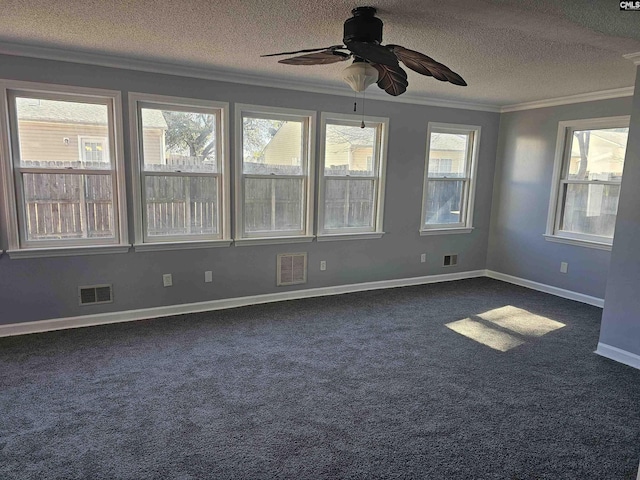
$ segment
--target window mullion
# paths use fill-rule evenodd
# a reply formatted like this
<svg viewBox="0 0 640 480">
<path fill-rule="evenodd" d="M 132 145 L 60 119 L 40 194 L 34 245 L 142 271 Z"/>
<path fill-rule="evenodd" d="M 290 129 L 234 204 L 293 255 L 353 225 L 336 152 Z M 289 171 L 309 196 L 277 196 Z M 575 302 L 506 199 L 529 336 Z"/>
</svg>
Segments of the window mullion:
<svg viewBox="0 0 640 480">
<path fill-rule="evenodd" d="M 190 172 L 183 172 L 169 171 L 165 172 L 159 171 L 143 171 L 140 173 L 144 176 L 158 176 L 163 177 L 167 176 L 174 177 L 202 177 L 206 178 L 217 177 L 221 174 L 217 173 L 212 173 Z"/>
<path fill-rule="evenodd" d="M 349 221 L 350 199 L 350 178 L 347 178 L 346 182 L 345 205 L 343 211 L 343 221 L 345 225 L 349 225 Z"/>
<path fill-rule="evenodd" d="M 42 168 L 22 167 L 18 166 L 17 169 L 20 174 L 28 173 L 33 174 L 67 175 L 110 175 L 116 170 L 112 169 L 86 169 L 72 168 L 68 169 L 48 168 Z"/>
<path fill-rule="evenodd" d="M 567 184 L 573 184 L 596 185 L 621 185 L 620 181 L 595 180 L 589 180 L 567 179 L 563 179 L 560 183 Z"/>
</svg>

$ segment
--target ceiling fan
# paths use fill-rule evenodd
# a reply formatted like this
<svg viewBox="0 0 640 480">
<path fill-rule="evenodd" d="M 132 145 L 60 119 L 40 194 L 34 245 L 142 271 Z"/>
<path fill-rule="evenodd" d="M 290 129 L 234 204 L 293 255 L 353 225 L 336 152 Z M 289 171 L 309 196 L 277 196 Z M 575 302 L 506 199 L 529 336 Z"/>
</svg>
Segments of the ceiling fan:
<svg viewBox="0 0 640 480">
<path fill-rule="evenodd" d="M 461 76 L 451 70 L 446 66 L 423 54 L 397 45 L 381 45 L 383 22 L 375 16 L 377 10 L 373 7 L 358 7 L 352 10 L 352 17 L 345 21 L 344 26 L 343 45 L 261 55 L 265 57 L 304 53 L 304 55 L 279 60 L 279 63 L 294 65 L 306 65 L 329 64 L 348 60 L 353 57 L 353 63 L 343 71 L 343 79 L 357 92 L 362 91 L 375 82 L 390 95 L 397 96 L 405 92 L 408 85 L 407 74 L 400 66 L 399 61 L 412 70 L 423 75 L 431 76 L 438 80 L 462 86 L 468 85 Z"/>
</svg>

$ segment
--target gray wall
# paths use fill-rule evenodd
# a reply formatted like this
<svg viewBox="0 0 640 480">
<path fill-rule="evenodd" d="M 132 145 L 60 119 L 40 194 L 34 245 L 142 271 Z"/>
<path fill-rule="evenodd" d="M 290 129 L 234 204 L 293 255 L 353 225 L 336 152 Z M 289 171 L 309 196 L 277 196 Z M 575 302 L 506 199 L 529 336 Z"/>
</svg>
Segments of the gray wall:
<svg viewBox="0 0 640 480">
<path fill-rule="evenodd" d="M 366 114 L 390 117 L 384 229 L 387 233 L 382 239 L 265 246 L 253 246 L 158 252 L 130 252 L 125 254 L 10 260 L 6 254 L 0 257 L 0 324 L 12 323 L 203 301 L 283 291 L 297 288 L 275 286 L 276 254 L 307 251 L 309 255 L 308 283 L 301 288 L 309 288 L 473 270 L 485 268 L 488 241 L 499 118 L 498 113 L 493 113 L 367 100 Z M 126 93 L 133 91 L 231 102 L 231 131 L 233 135 L 233 102 L 350 114 L 353 106 L 352 97 L 317 94 L 59 62 L 0 55 L 0 78 L 122 90 L 127 113 Z M 482 127 L 473 232 L 469 234 L 420 237 L 418 231 L 420 219 L 427 125 L 429 121 L 478 125 Z M 114 304 L 79 307 L 77 303 L 77 286 L 112 282 L 114 289 Z M 458 267 L 442 268 L 442 255 L 446 253 L 459 253 Z M 163 289 L 161 277 L 162 273 L 172 273 L 174 286 Z M 129 164 L 128 121 L 125 117 L 125 153 Z M 214 282 L 204 284 L 204 270 L 213 270 Z M 131 206 L 130 170 L 127 164 L 128 198 Z M 319 271 L 319 260 L 327 260 L 327 271 Z M 420 253 L 427 253 L 427 264 L 420 264 Z"/>
<path fill-rule="evenodd" d="M 490 239 L 487 260 L 487 269 L 604 299 L 607 274 L 611 253 L 607 251 L 549 242 L 543 238 L 546 228 L 559 121 L 625 115 L 631 113 L 631 97 L 615 99 L 505 113 L 501 114 Z M 560 273 L 560 262 L 569 262 L 568 274 Z"/>
<path fill-rule="evenodd" d="M 606 291 L 606 300 L 601 328 L 600 342 L 640 356 L 640 251 L 638 247 L 640 236 L 640 194 L 638 190 L 640 183 L 640 66 L 637 73 L 630 128 L 616 224 L 616 230 Z"/>
</svg>

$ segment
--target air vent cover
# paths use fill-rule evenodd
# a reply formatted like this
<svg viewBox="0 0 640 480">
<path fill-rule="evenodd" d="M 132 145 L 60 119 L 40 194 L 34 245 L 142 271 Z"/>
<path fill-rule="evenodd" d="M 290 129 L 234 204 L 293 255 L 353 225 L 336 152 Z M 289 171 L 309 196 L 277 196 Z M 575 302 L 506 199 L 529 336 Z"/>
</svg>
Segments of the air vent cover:
<svg viewBox="0 0 640 480">
<path fill-rule="evenodd" d="M 306 283 L 307 277 L 307 253 L 294 253 L 292 254 L 279 254 L 277 257 L 277 286 L 282 286 Z"/>
<path fill-rule="evenodd" d="M 453 266 L 457 265 L 458 256 L 457 254 L 454 254 L 450 255 L 445 255 L 443 261 L 443 266 Z"/>
<path fill-rule="evenodd" d="M 83 286 L 79 287 L 79 305 L 87 305 L 107 303 L 111 303 L 113 300 L 112 289 L 112 285 L 95 285 L 91 286 Z"/>
</svg>

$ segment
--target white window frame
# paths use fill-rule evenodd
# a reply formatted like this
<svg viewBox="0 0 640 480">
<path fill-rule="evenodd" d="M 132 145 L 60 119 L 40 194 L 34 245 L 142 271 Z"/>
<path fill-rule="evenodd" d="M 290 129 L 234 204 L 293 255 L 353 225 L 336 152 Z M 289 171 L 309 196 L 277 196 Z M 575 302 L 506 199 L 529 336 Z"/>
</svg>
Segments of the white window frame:
<svg viewBox="0 0 640 480">
<path fill-rule="evenodd" d="M 373 239 L 381 238 L 385 234 L 383 230 L 384 212 L 384 202 L 386 178 L 387 151 L 389 124 L 389 118 L 383 117 L 366 116 L 323 112 L 321 116 L 321 131 L 319 173 L 318 214 L 318 241 Z M 374 180 L 374 211 L 373 215 L 374 225 L 368 228 L 356 227 L 350 227 L 335 229 L 329 229 L 324 227 L 325 211 L 325 190 L 326 186 L 325 165 L 326 131 L 327 124 L 334 124 L 360 127 L 363 120 L 366 125 L 376 124 L 376 136 L 374 148 L 374 154 L 371 161 L 375 165 L 374 176 L 359 176 L 355 177 L 343 176 L 329 176 L 329 178 L 352 178 L 360 180 Z"/>
<path fill-rule="evenodd" d="M 130 128 L 134 207 L 133 211 L 135 239 L 134 247 L 135 251 L 153 251 L 218 247 L 225 247 L 231 245 L 230 208 L 229 152 L 228 145 L 229 119 L 229 103 L 189 98 L 130 92 L 128 96 Z M 172 235 L 147 237 L 145 230 L 144 185 L 144 166 L 140 108 L 164 109 L 203 113 L 216 115 L 216 145 L 220 171 L 216 174 L 192 174 L 179 172 L 179 176 L 203 176 L 219 178 L 218 186 L 219 190 L 218 205 L 219 233 L 214 235 Z"/>
<path fill-rule="evenodd" d="M 6 234 L 7 254 L 12 258 L 25 258 L 98 254 L 125 253 L 129 250 L 127 220 L 123 141 L 121 92 L 117 91 L 81 87 L 8 80 L 0 80 L 0 167 L 3 179 L 4 200 L 3 205 L 6 221 Z M 20 95 L 53 100 L 63 100 L 107 105 L 109 131 L 111 135 L 108 140 L 112 161 L 111 175 L 113 188 L 114 238 L 78 239 L 26 241 L 25 209 L 20 177 L 23 170 L 35 170 L 21 168 L 19 162 L 19 143 L 15 105 L 11 107 L 12 99 Z M 84 170 L 80 173 L 88 174 L 95 173 L 91 170 Z M 105 174 L 104 170 L 96 173 Z M 43 169 L 48 173 L 50 169 Z"/>
<path fill-rule="evenodd" d="M 423 179 L 423 191 L 420 226 L 420 236 L 439 234 L 458 234 L 469 233 L 473 231 L 473 217 L 475 197 L 481 127 L 474 125 L 469 125 L 429 122 L 428 124 L 424 174 Z M 471 136 L 467 146 L 464 177 L 429 177 L 429 164 L 432 132 L 438 133 L 465 134 Z M 460 218 L 461 222 L 446 224 L 426 224 L 426 213 L 428 193 L 428 185 L 429 181 L 464 181 L 463 185 Z"/>
<path fill-rule="evenodd" d="M 234 242 L 236 246 L 276 244 L 309 242 L 313 240 L 314 185 L 316 112 L 305 110 L 242 104 L 236 104 L 234 113 L 235 121 L 235 208 L 234 216 L 235 222 L 235 237 Z M 299 121 L 303 122 L 303 177 L 305 187 L 302 230 L 294 232 L 289 231 L 279 232 L 272 231 L 266 234 L 244 232 L 244 182 L 247 177 L 257 177 L 252 174 L 244 174 L 243 167 L 243 119 L 245 115 L 268 119 Z M 272 178 L 287 178 L 273 175 Z"/>
<path fill-rule="evenodd" d="M 565 184 L 570 183 L 591 183 L 599 185 L 614 184 L 618 186 L 622 183 L 598 180 L 589 182 L 583 181 L 573 182 L 565 178 L 568 170 L 568 160 L 572 144 L 573 133 L 577 130 L 591 130 L 629 127 L 630 116 L 617 116 L 586 119 L 559 121 L 552 180 L 547 223 L 544 238 L 548 241 L 604 250 L 611 250 L 613 237 L 584 234 L 560 230 L 560 220 L 563 214 L 564 204 L 560 200 Z"/>
<path fill-rule="evenodd" d="M 88 136 L 82 135 L 78 135 L 78 141 L 79 157 L 81 161 L 86 161 L 84 156 L 85 154 L 83 148 L 83 144 L 88 143 L 102 143 L 106 148 L 106 157 L 108 158 L 110 154 L 109 149 L 109 141 L 107 137 Z"/>
</svg>

